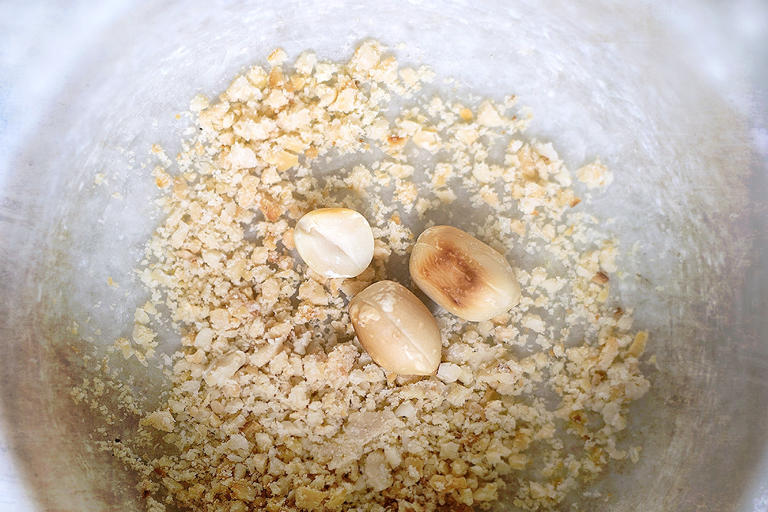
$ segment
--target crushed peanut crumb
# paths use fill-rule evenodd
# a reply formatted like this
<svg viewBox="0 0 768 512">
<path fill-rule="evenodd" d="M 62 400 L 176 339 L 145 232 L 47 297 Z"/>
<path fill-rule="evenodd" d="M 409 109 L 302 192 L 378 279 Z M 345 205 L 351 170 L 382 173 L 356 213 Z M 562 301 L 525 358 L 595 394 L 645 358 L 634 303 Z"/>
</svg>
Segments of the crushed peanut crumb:
<svg viewBox="0 0 768 512">
<path fill-rule="evenodd" d="M 346 63 L 325 62 L 309 51 L 301 54 L 290 68 L 281 48 L 268 55 L 268 70 L 257 65 L 234 79 L 226 92 L 214 100 L 198 95 L 189 104 L 198 128 L 173 165 L 159 146 L 151 148 L 159 162 L 153 173 L 166 217 L 147 244 L 145 264 L 137 272 L 153 299 L 135 311 L 132 337 L 117 339 L 114 350 L 145 365 L 155 356 L 158 335 L 151 326 L 166 314 L 182 342 L 170 361 L 169 384 L 157 407 L 147 411 L 116 378 L 89 377 L 72 391 L 73 398 L 93 409 L 109 426 L 131 415 L 139 421 L 134 433 L 117 444 L 105 435 L 97 444 L 137 472 L 148 510 L 246 511 L 251 510 L 487 510 L 500 500 L 525 510 L 553 509 L 569 494 L 602 473 L 612 459 L 639 460 L 640 446 L 621 448 L 616 436 L 626 428 L 629 404 L 650 388 L 639 367 L 649 334 L 632 331 L 632 309 L 610 303 L 608 273 L 616 273 L 617 244 L 599 232 L 596 219 L 580 212 L 571 174 L 550 144 L 522 138 L 530 115 L 514 110 L 514 96 L 501 104 L 485 99 L 474 109 L 445 98 L 420 99 L 419 92 L 434 74 L 426 68 L 402 68 L 380 43 L 367 40 Z M 440 310 L 436 314 L 443 338 L 443 361 L 433 377 L 393 377 L 374 364 L 355 338 L 346 308 L 349 299 L 371 283 L 389 277 L 394 260 L 406 257 L 418 233 L 412 219 L 428 219 L 464 201 L 484 218 L 472 232 L 516 263 L 523 296 L 518 307 L 485 323 L 464 322 Z M 311 272 L 295 255 L 291 228 L 304 213 L 322 206 L 344 206 L 366 212 L 376 239 L 372 266 L 354 279 L 325 279 Z M 377 147 L 379 161 L 340 169 L 332 177 L 314 172 L 313 162 L 329 157 L 368 153 Z M 597 161 L 582 168 L 575 175 L 591 188 L 608 186 L 613 175 Z M 384 115 L 397 95 L 417 101 L 391 119 Z M 105 386 L 118 397 L 119 412 L 106 407 Z M 503 148 L 503 156 L 494 158 L 492 148 Z"/>
</svg>

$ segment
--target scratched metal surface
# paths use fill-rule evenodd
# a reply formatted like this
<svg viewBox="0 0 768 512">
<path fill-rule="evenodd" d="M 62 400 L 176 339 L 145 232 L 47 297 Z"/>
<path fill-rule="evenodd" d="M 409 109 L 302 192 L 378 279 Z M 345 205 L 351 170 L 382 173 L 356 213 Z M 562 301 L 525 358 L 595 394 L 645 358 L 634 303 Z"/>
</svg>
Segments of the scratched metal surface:
<svg viewBox="0 0 768 512">
<path fill-rule="evenodd" d="M 572 168 L 597 154 L 616 171 L 614 187 L 590 206 L 596 214 L 615 220 L 605 228 L 619 237 L 625 250 L 620 264 L 631 277 L 614 290 L 624 303 L 636 305 L 637 326 L 650 329 L 660 371 L 649 371 L 654 390 L 636 406 L 633 426 L 644 447 L 640 464 L 624 466 L 599 484 L 606 498 L 590 505 L 599 510 L 768 511 L 768 381 L 766 209 L 768 141 L 764 65 L 768 60 L 766 8 L 758 1 L 741 0 L 721 6 L 702 2 L 617 4 L 597 2 L 450 2 L 436 9 L 430 2 L 344 2 L 329 0 L 321 4 L 293 1 L 277 3 L 165 2 L 4 2 L 0 8 L 0 341 L 0 510 L 139 510 L 130 474 L 89 449 L 86 434 L 98 422 L 68 401 L 67 381 L 85 371 L 63 347 L 73 339 L 70 320 L 91 318 L 90 328 L 102 330 L 96 343 L 109 344 L 128 321 L 143 292 L 130 278 L 143 242 L 158 219 L 151 206 L 152 182 L 142 163 L 151 143 L 177 149 L 181 127 L 174 117 L 196 92 L 218 93 L 234 73 L 280 44 L 292 55 L 308 47 L 329 58 L 345 58 L 360 39 L 373 36 L 390 45 L 407 43 L 397 54 L 403 61 L 430 63 L 439 76 L 454 76 L 463 88 L 490 96 L 513 92 L 536 112 L 531 134 L 552 140 Z M 109 190 L 122 193 L 118 202 L 91 183 L 96 172 L 107 173 Z M 105 286 L 105 275 L 121 283 L 119 293 Z M 147 388 L 157 383 L 157 375 L 146 374 Z"/>
</svg>

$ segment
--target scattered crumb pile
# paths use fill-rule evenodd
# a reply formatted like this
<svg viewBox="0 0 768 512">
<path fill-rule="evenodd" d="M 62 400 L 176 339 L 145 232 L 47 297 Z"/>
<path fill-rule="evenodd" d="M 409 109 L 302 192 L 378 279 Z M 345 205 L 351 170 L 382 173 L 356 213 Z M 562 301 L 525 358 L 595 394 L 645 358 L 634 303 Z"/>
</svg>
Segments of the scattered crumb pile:
<svg viewBox="0 0 768 512">
<path fill-rule="evenodd" d="M 173 358 L 169 389 L 158 409 L 142 413 L 129 396 L 122 396 L 122 416 L 139 419 L 134 435 L 114 441 L 106 428 L 98 444 L 137 471 L 148 510 L 180 509 L 239 512 L 251 510 L 487 510 L 502 501 L 526 510 L 550 509 L 604 470 L 610 459 L 637 459 L 640 447 L 619 445 L 616 435 L 625 429 L 628 406 L 650 388 L 639 368 L 648 333 L 632 331 L 632 313 L 609 300 L 611 280 L 617 278 L 616 244 L 598 231 L 597 220 L 580 211 L 572 177 L 551 145 L 519 138 L 530 117 L 514 109 L 514 97 L 495 103 L 486 99 L 470 106 L 424 93 L 430 70 L 404 68 L 375 41 L 362 43 L 347 64 L 319 61 L 313 53 L 304 53 L 289 67 L 282 49 L 268 56 L 269 68 L 252 67 L 213 102 L 198 95 L 190 105 L 198 127 L 175 162 L 154 169 L 167 217 L 149 242 L 140 275 L 153 300 L 136 311 L 133 337 L 117 340 L 118 352 L 148 364 L 158 344 L 153 324 L 166 321 L 181 333 L 181 346 Z M 504 253 L 518 270 L 524 297 L 517 308 L 488 322 L 465 322 L 437 309 L 436 313 L 443 335 L 443 361 L 436 376 L 419 378 L 390 377 L 374 364 L 357 342 L 346 309 L 349 298 L 376 280 L 391 277 L 420 231 L 436 219 L 465 229 Z M 311 273 L 293 251 L 292 226 L 305 212 L 330 205 L 361 210 L 373 226 L 376 239 L 374 263 L 355 279 L 325 279 Z M 597 161 L 576 172 L 590 189 L 607 186 L 613 175 Z M 91 378 L 73 391 L 74 398 L 108 414 Z M 324 164 L 352 155 L 340 169 L 320 171 Z M 396 107 L 395 100 L 410 100 L 413 107 Z"/>
</svg>

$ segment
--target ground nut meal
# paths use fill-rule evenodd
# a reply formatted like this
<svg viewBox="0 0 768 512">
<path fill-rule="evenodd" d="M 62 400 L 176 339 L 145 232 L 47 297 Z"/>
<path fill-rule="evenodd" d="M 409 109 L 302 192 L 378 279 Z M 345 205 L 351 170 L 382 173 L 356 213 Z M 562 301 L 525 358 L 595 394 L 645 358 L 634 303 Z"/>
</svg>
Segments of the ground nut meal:
<svg viewBox="0 0 768 512">
<path fill-rule="evenodd" d="M 460 101 L 424 92 L 434 75 L 426 68 L 402 67 L 377 41 L 362 42 L 347 63 L 327 62 L 306 51 L 289 64 L 282 49 L 236 78 L 219 98 L 194 97 L 191 106 L 198 128 L 173 163 L 163 157 L 153 175 L 162 193 L 164 220 L 149 241 L 139 274 L 152 299 L 136 310 L 132 335 L 118 339 L 100 366 L 105 369 L 74 386 L 72 397 L 103 416 L 105 425 L 94 434 L 94 442 L 137 473 L 146 510 L 248 511 L 331 510 L 488 510 L 500 502 L 525 510 L 551 509 L 605 470 L 612 458 L 637 460 L 640 449 L 625 431 L 629 405 L 650 388 L 640 369 L 648 333 L 632 329 L 632 307 L 612 301 L 609 287 L 620 276 L 616 265 L 617 245 L 579 204 L 589 188 L 599 193 L 614 177 L 598 160 L 572 174 L 551 145 L 521 135 L 531 117 L 509 97 L 502 101 Z M 417 291 L 408 278 L 407 259 L 420 233 L 436 223 L 457 226 L 502 255 L 513 265 L 520 293 L 508 299 L 511 308 L 485 321 L 465 321 L 418 295 L 436 317 L 442 344 L 437 371 L 426 376 L 401 376 L 383 370 L 359 344 L 348 311 L 350 300 L 371 284 L 389 279 Z M 326 277 L 310 270 L 295 250 L 294 226 L 309 211 L 327 207 L 355 209 L 369 221 L 374 238 L 372 262 L 355 278 Z M 169 326 L 180 334 L 181 346 L 166 362 L 167 388 L 158 407 L 147 410 L 115 368 L 123 357 L 154 367 L 164 365 L 157 351 L 159 325 Z M 136 424 L 133 433 L 115 439 L 116 425 Z M 345 162 L 330 173 L 318 170 L 331 158 Z M 116 407 L 106 407 L 106 390 L 120 397 Z"/>
</svg>

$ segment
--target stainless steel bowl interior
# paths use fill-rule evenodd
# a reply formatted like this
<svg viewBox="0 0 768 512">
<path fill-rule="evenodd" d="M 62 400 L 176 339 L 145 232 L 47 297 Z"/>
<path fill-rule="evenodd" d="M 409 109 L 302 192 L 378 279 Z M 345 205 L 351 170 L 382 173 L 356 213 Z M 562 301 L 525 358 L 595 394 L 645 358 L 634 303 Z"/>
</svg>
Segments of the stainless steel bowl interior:
<svg viewBox="0 0 768 512">
<path fill-rule="evenodd" d="M 398 53 L 400 60 L 430 64 L 440 76 L 455 76 L 462 89 L 496 97 L 515 92 L 536 114 L 529 134 L 552 140 L 571 169 L 598 155 L 613 168 L 617 178 L 607 194 L 594 198 L 593 212 L 608 219 L 624 250 L 619 264 L 629 277 L 614 289 L 623 302 L 636 307 L 636 324 L 650 330 L 659 369 L 648 368 L 654 389 L 635 408 L 633 431 L 644 447 L 640 463 L 621 465 L 598 485 L 605 498 L 590 502 L 594 510 L 768 510 L 768 268 L 766 264 L 768 149 L 765 82 L 766 8 L 757 2 L 741 1 L 720 6 L 685 2 L 671 8 L 664 3 L 476 2 L 458 1 L 437 7 L 427 2 L 289 2 L 243 5 L 220 2 L 144 4 L 3 5 L 0 10 L 3 44 L 0 141 L 0 331 L 4 352 L 0 358 L 1 490 L 0 506 L 34 510 L 139 510 L 131 475 L 89 446 L 87 432 L 98 422 L 68 398 L 69 382 L 90 369 L 71 349 L 86 332 L 104 347 L 120 334 L 144 293 L 130 274 L 140 259 L 142 244 L 158 220 L 148 168 L 142 166 L 153 142 L 177 150 L 183 124 L 174 118 L 198 91 L 216 95 L 236 72 L 280 45 L 293 55 L 308 47 L 332 59 L 347 56 L 358 41 L 371 36 L 391 45 L 407 43 Z M 106 173 L 109 190 L 121 193 L 119 201 L 92 184 L 98 172 Z M 141 384 L 150 391 L 160 384 L 158 375 L 148 374 Z M 105 285 L 106 275 L 122 284 L 117 291 Z"/>
</svg>

